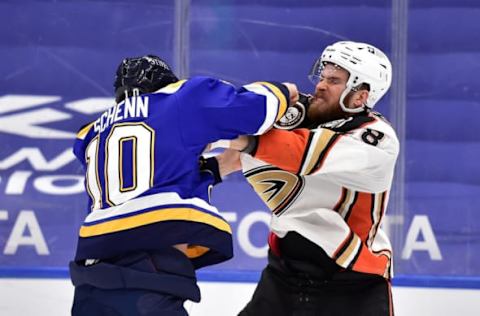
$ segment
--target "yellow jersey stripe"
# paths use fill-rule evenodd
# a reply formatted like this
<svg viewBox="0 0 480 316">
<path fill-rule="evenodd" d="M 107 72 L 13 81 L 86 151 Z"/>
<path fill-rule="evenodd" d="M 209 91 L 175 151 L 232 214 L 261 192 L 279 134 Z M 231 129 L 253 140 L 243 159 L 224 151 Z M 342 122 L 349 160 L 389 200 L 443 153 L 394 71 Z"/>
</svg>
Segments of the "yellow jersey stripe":
<svg viewBox="0 0 480 316">
<path fill-rule="evenodd" d="M 116 219 L 88 226 L 82 226 L 79 233 L 80 237 L 90 237 L 117 232 L 138 227 L 163 221 L 180 220 L 202 223 L 209 225 L 231 234 L 232 233 L 230 225 L 225 221 L 220 218 L 198 210 L 190 208 L 169 208 L 167 209 L 154 210 L 139 214 L 123 218 Z"/>
</svg>

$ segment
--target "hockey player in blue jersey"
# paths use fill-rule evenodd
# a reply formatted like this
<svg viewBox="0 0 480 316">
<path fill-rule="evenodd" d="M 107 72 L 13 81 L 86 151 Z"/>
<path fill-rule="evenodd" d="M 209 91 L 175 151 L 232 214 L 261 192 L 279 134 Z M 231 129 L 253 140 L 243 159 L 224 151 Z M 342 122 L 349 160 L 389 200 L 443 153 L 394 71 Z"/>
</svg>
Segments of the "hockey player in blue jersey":
<svg viewBox="0 0 480 316">
<path fill-rule="evenodd" d="M 211 185 L 219 181 L 219 171 L 215 160 L 206 160 L 208 172 L 202 172 L 198 162 L 202 153 L 209 144 L 221 139 L 231 139 L 244 134 L 258 135 L 267 131 L 285 112 L 289 104 L 294 104 L 299 95 L 294 84 L 270 82 L 259 82 L 246 85 L 238 89 L 228 83 L 208 77 L 197 77 L 179 81 L 166 63 L 156 56 L 150 55 L 138 58 L 127 58 L 119 65 L 114 86 L 117 104 L 106 111 L 96 120 L 79 131 L 73 151 L 84 167 L 86 175 L 85 184 L 89 199 L 88 215 L 80 229 L 75 259 L 70 264 L 70 272 L 75 291 L 72 315 L 187 315 L 183 305 L 185 300 L 200 301 L 200 293 L 196 282 L 195 269 L 224 261 L 232 257 L 232 245 L 231 228 L 215 207 L 209 203 L 208 192 Z"/>
</svg>

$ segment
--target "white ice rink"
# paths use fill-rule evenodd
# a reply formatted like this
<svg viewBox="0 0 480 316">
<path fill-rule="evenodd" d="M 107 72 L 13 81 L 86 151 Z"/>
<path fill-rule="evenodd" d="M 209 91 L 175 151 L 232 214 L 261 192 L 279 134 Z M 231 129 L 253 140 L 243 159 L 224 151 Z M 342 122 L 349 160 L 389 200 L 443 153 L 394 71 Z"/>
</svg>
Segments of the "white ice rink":
<svg viewBox="0 0 480 316">
<path fill-rule="evenodd" d="M 0 278 L 0 316 L 64 316 L 69 314 L 73 291 L 70 281 L 66 279 L 16 279 Z M 480 290 L 394 287 L 395 316 L 455 316 L 459 315 L 466 316 L 480 316 Z M 235 315 L 249 299 L 255 287 L 255 283 L 201 282 L 202 302 L 197 304 L 188 301 L 185 305 L 191 316 L 226 316 Z"/>
</svg>

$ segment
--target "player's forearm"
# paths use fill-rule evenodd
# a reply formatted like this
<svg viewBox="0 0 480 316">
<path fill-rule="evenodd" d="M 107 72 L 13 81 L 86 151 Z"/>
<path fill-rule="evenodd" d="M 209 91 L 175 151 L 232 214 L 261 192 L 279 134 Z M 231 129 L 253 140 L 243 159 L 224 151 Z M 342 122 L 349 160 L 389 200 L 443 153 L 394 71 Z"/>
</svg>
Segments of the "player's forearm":
<svg viewBox="0 0 480 316">
<path fill-rule="evenodd" d="M 219 168 L 219 172 L 222 179 L 226 176 L 234 172 L 241 170 L 240 153 L 239 151 L 230 149 L 226 149 L 223 153 L 215 157 L 217 160 Z"/>
<path fill-rule="evenodd" d="M 251 137 L 244 135 L 242 135 L 233 140 L 231 140 L 229 148 L 235 150 L 239 151 L 243 151 L 249 144 L 251 140 Z"/>
<path fill-rule="evenodd" d="M 205 151 L 210 151 L 217 148 L 234 149 L 232 150 L 242 151 L 248 146 L 250 141 L 249 138 L 251 137 L 244 135 L 243 135 L 231 140 L 219 140 L 215 142 L 208 145 Z"/>
</svg>

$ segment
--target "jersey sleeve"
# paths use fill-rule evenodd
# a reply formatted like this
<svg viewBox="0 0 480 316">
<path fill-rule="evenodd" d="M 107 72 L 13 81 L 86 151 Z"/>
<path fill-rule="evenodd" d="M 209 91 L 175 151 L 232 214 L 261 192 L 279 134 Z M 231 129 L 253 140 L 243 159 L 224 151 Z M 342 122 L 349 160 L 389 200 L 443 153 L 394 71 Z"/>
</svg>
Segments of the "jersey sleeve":
<svg viewBox="0 0 480 316">
<path fill-rule="evenodd" d="M 324 128 L 313 130 L 301 129 L 290 131 L 273 129 L 264 135 L 258 136 L 258 146 L 254 157 L 287 171 L 302 175 L 308 175 L 318 173 L 328 174 L 340 184 L 353 189 L 370 192 L 379 192 L 388 187 L 392 176 L 391 172 L 385 172 L 392 170 L 398 154 L 398 140 L 369 128 L 362 128 L 349 133 L 340 133 Z M 378 135 L 383 135 L 379 139 Z"/>
<path fill-rule="evenodd" d="M 75 141 L 73 147 L 73 152 L 77 159 L 83 164 L 85 164 L 85 151 L 87 144 L 85 140 L 86 137 L 89 132 L 93 126 L 93 122 L 91 123 L 86 125 L 80 128 L 81 129 L 77 132 Z"/>
<path fill-rule="evenodd" d="M 290 131 L 285 130 L 273 129 L 261 136 L 257 137 L 258 142 L 254 157 L 287 171 L 298 174 L 302 163 L 302 159 L 308 145 L 313 134 L 307 129 L 303 128 Z"/>
<path fill-rule="evenodd" d="M 228 83 L 216 79 L 204 77 L 196 77 L 187 81 L 182 88 L 175 94 L 179 103 L 178 123 L 181 128 L 182 137 L 185 145 L 201 145 L 221 139 L 232 139 L 243 134 L 257 135 L 265 133 L 285 112 L 288 105 L 289 95 L 287 88 L 282 84 L 271 82 L 257 82 L 246 85 L 238 89 Z"/>
</svg>

